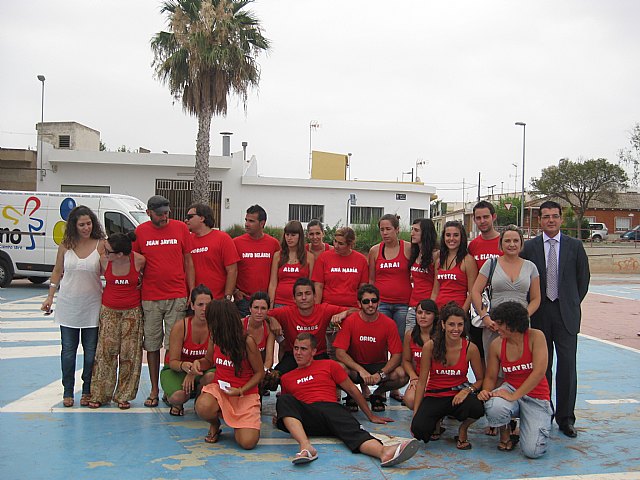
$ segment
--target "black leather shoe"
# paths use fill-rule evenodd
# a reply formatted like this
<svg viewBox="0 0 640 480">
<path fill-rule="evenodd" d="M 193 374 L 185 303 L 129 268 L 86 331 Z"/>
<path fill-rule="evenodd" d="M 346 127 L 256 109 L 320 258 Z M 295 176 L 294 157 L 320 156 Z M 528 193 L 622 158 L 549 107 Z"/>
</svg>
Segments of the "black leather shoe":
<svg viewBox="0 0 640 480">
<path fill-rule="evenodd" d="M 568 437 L 573 438 L 577 437 L 577 431 L 574 426 L 573 424 L 567 424 L 559 427 L 561 432 Z"/>
</svg>

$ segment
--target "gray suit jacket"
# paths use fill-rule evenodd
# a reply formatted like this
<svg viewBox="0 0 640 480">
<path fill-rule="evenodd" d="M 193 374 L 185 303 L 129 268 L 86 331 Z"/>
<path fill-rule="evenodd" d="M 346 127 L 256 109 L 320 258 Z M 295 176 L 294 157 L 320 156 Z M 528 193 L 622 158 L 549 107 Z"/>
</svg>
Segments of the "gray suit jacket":
<svg viewBox="0 0 640 480">
<path fill-rule="evenodd" d="M 561 234 L 560 243 L 559 270 L 559 305 L 563 323 L 570 334 L 576 335 L 580 331 L 581 313 L 580 305 L 587 293 L 590 279 L 590 272 L 587 255 L 580 240 Z M 521 256 L 531 261 L 537 266 L 540 276 L 540 286 L 542 302 L 547 302 L 546 291 L 546 266 L 543 241 L 544 236 L 540 235 L 525 242 Z M 531 317 L 535 320 L 537 315 L 541 315 L 542 307 Z"/>
</svg>

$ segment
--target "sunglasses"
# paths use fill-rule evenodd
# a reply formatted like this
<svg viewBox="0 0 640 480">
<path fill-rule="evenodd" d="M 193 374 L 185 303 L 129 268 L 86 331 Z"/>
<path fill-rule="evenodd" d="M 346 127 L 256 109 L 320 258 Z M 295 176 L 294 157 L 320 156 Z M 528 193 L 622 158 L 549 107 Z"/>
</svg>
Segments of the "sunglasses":
<svg viewBox="0 0 640 480">
<path fill-rule="evenodd" d="M 117 253 L 115 251 L 107 249 L 106 247 L 105 250 L 106 255 Z"/>
<path fill-rule="evenodd" d="M 369 299 L 364 299 L 360 301 L 361 304 L 366 305 L 370 304 L 371 303 L 376 304 L 379 302 L 379 298 L 373 298 Z"/>
<path fill-rule="evenodd" d="M 192 214 L 188 214 L 186 215 L 185 220 L 189 220 L 193 217 L 198 215 L 194 213 Z"/>
</svg>

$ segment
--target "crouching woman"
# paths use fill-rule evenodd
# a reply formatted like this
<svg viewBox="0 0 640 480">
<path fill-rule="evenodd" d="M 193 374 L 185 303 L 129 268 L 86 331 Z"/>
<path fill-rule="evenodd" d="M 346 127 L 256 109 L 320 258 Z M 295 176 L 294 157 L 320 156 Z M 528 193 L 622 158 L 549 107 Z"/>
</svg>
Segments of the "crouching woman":
<svg viewBox="0 0 640 480">
<path fill-rule="evenodd" d="M 514 447 L 508 425 L 513 417 L 520 417 L 520 444 L 524 455 L 530 458 L 538 458 L 546 452 L 553 411 L 550 402 L 550 391 L 545 375 L 548 358 L 547 344 L 543 332 L 529 327 L 529 318 L 526 308 L 516 302 L 504 302 L 492 310 L 491 315 L 497 326 L 500 337 L 491 342 L 488 358 L 487 374 L 483 383 L 483 389 L 478 395 L 479 399 L 485 401 L 486 416 L 490 427 L 500 427 L 499 451 L 511 451 Z M 504 383 L 498 388 L 494 390 L 500 366 L 504 373 Z"/>
<path fill-rule="evenodd" d="M 254 448 L 259 440 L 261 419 L 260 414 L 260 398 L 258 392 L 258 385 L 264 376 L 263 361 L 255 340 L 244 332 L 242 323 L 237 309 L 233 303 L 227 300 L 213 300 L 207 308 L 206 315 L 211 337 L 209 348 L 213 353 L 213 363 L 216 369 L 213 383 L 203 386 L 202 393 L 196 401 L 195 408 L 197 414 L 204 420 L 210 423 L 209 431 L 204 440 L 208 443 L 216 443 L 220 435 L 220 417 L 224 418 L 225 423 L 233 429 L 236 442 L 241 448 L 249 450 Z M 194 361 L 192 367 L 197 375 L 202 375 L 212 365 L 202 365 L 210 362 L 210 353 L 203 359 Z"/>
</svg>

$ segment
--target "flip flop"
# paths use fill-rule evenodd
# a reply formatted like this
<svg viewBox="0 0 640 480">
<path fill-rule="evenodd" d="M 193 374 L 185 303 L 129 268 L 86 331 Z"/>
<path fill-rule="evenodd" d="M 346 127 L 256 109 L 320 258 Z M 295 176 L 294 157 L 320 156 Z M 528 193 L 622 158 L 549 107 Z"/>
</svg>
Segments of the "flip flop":
<svg viewBox="0 0 640 480">
<path fill-rule="evenodd" d="M 458 437 L 460 436 L 455 436 L 454 439 L 456 442 L 456 448 L 459 450 L 468 450 L 472 449 L 472 447 L 471 443 L 467 440 L 462 440 Z"/>
<path fill-rule="evenodd" d="M 389 460 L 381 463 L 381 467 L 391 467 L 399 464 L 409 459 L 415 455 L 419 449 L 420 443 L 417 439 L 410 439 L 412 440 L 407 440 L 399 444 L 395 452 L 393 457 Z"/>
<path fill-rule="evenodd" d="M 121 410 L 126 410 L 131 408 L 131 406 L 130 402 L 126 401 L 122 401 L 124 402 L 118 402 L 118 408 Z"/>
<path fill-rule="evenodd" d="M 303 449 L 297 453 L 295 457 L 292 461 L 292 464 L 297 465 L 307 464 L 314 461 L 318 458 L 318 454 L 313 454 L 307 449 Z"/>
<path fill-rule="evenodd" d="M 92 409 L 96 409 L 101 407 L 102 405 L 102 403 L 98 401 L 89 401 L 87 406 Z"/>
<path fill-rule="evenodd" d="M 441 426 L 439 430 L 436 434 L 436 432 L 432 433 L 430 437 L 430 441 L 436 441 L 440 440 L 441 436 L 446 430 L 446 428 L 442 427 Z"/>
<path fill-rule="evenodd" d="M 510 439 L 505 442 L 501 441 L 498 443 L 497 448 L 499 451 L 508 452 L 514 450 L 515 446 L 513 442 Z"/>
<path fill-rule="evenodd" d="M 390 394 L 390 398 L 391 398 L 398 402 L 402 403 L 404 399 L 403 395 L 398 392 L 391 392 Z"/>
<path fill-rule="evenodd" d="M 182 406 L 171 406 L 169 412 L 171 416 L 184 416 L 184 407 Z"/>
<path fill-rule="evenodd" d="M 213 444 L 218 442 L 221 433 L 221 429 L 219 426 L 217 430 L 214 434 L 211 433 L 211 429 L 210 429 L 208 434 L 206 435 L 204 439 L 206 443 Z"/>
<path fill-rule="evenodd" d="M 89 406 L 91 395 L 87 394 L 83 394 L 81 397 L 80 404 L 80 406 L 86 407 Z"/>
<path fill-rule="evenodd" d="M 152 397 L 153 396 L 148 396 L 146 400 L 144 402 L 144 406 L 150 408 L 154 408 L 158 406 L 159 400 L 158 396 Z"/>
<path fill-rule="evenodd" d="M 67 408 L 72 407 L 73 407 L 74 403 L 74 398 L 72 397 L 64 397 L 63 400 L 63 406 Z"/>
</svg>

